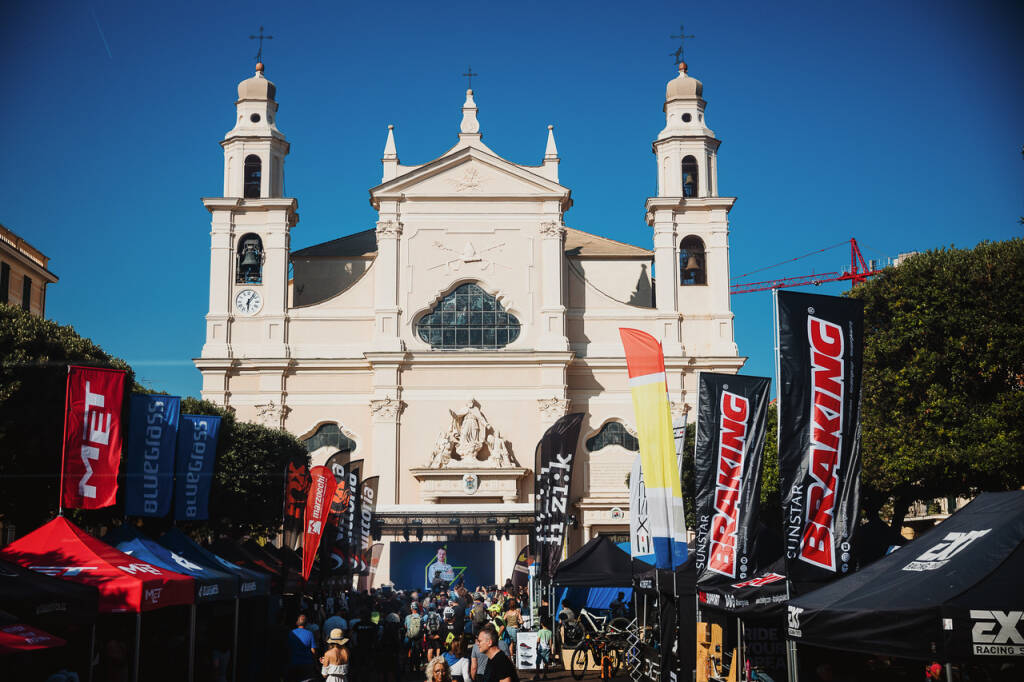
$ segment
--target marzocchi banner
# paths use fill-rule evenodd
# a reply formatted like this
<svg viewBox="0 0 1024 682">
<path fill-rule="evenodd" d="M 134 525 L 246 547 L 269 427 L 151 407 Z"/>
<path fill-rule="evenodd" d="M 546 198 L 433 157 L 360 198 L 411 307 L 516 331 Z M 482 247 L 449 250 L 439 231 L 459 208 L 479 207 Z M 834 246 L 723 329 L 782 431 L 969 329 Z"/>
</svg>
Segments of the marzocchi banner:
<svg viewBox="0 0 1024 682">
<path fill-rule="evenodd" d="M 760 510 L 761 468 L 769 400 L 770 378 L 700 372 L 699 377 L 695 461 L 696 572 L 698 585 L 725 584 L 747 579 L 762 567 L 756 564 L 761 555 L 757 550 L 758 538 L 756 533 Z"/>
<path fill-rule="evenodd" d="M 359 551 L 353 553 L 353 573 L 363 576 L 369 575 L 372 549 L 374 545 L 372 535 L 379 481 L 379 476 L 373 476 L 363 480 L 361 486 L 359 517 Z"/>
<path fill-rule="evenodd" d="M 779 465 L 786 533 L 787 572 L 792 582 L 821 582 L 849 572 L 852 565 L 852 538 L 858 523 L 860 476 L 860 411 L 863 329 L 863 303 L 852 299 L 783 291 L 777 293 L 779 368 Z"/>
<path fill-rule="evenodd" d="M 542 565 L 548 576 L 553 576 L 555 568 L 560 560 L 568 521 L 568 503 L 575 458 L 575 452 L 584 413 L 574 413 L 560 417 L 542 436 L 540 448 L 541 484 L 545 488 L 543 517 L 543 526 L 537 530 L 543 561 Z"/>
<path fill-rule="evenodd" d="M 179 424 L 176 458 L 175 519 L 192 521 L 209 519 L 209 499 L 212 483 L 221 418 L 217 416 L 201 415 L 182 415 Z"/>
<path fill-rule="evenodd" d="M 127 443 L 125 451 L 125 514 L 134 516 L 165 517 L 170 513 L 174 480 L 174 459 L 180 411 L 180 398 L 176 396 L 131 394 Z"/>
<path fill-rule="evenodd" d="M 67 381 L 61 491 L 61 506 L 88 509 L 102 508 L 116 503 L 117 480 L 122 448 L 121 419 L 126 373 L 122 370 L 88 367 L 70 366 Z"/>
<path fill-rule="evenodd" d="M 676 454 L 663 351 L 660 343 L 651 335 L 635 329 L 620 328 L 620 335 L 623 343 L 636 420 L 656 564 L 657 568 L 674 569 L 686 562 L 687 554 L 686 533 L 680 478 Z"/>
<path fill-rule="evenodd" d="M 310 471 L 310 484 L 305 508 L 302 561 L 302 576 L 304 580 L 308 580 L 317 553 L 327 517 L 329 512 L 330 502 L 334 494 L 335 488 L 338 484 L 333 474 L 324 466 L 315 466 Z"/>
<path fill-rule="evenodd" d="M 648 503 L 644 481 L 641 455 L 637 454 L 634 460 L 630 475 L 630 551 L 633 558 L 641 560 L 653 565 L 655 561 L 652 537 L 650 531 L 650 518 L 648 508 Z"/>
<path fill-rule="evenodd" d="M 283 546 L 294 551 L 300 547 L 303 531 L 302 527 L 306 496 L 309 486 L 308 454 L 302 453 L 294 456 L 286 465 L 284 491 L 284 519 Z"/>
</svg>

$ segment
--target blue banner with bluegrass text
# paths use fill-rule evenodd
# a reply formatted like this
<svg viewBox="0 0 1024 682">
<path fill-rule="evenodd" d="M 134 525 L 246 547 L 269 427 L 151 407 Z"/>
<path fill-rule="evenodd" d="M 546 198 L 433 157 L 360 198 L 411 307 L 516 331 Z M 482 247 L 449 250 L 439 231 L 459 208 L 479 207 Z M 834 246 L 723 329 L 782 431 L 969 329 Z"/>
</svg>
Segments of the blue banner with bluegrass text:
<svg viewBox="0 0 1024 682">
<path fill-rule="evenodd" d="M 131 394 L 127 444 L 125 451 L 125 514 L 135 516 L 166 517 L 170 511 L 174 478 L 174 457 L 180 414 L 180 398 L 176 396 Z"/>
<path fill-rule="evenodd" d="M 208 520 L 209 499 L 216 455 L 218 434 L 221 420 L 219 416 L 197 415 L 181 415 L 178 436 L 176 461 L 175 520 Z"/>
</svg>

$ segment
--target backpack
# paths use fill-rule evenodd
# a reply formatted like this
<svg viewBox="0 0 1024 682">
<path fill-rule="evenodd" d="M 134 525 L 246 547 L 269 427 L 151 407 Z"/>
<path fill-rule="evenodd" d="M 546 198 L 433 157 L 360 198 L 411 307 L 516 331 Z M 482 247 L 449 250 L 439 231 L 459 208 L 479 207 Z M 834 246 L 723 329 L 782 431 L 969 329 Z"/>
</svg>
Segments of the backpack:
<svg viewBox="0 0 1024 682">
<path fill-rule="evenodd" d="M 407 636 L 411 638 L 417 637 L 421 634 L 422 619 L 419 614 L 412 614 L 409 618 L 409 622 L 407 632 Z"/>
<path fill-rule="evenodd" d="M 470 618 L 473 624 L 477 626 L 483 626 L 487 621 L 486 611 L 482 604 L 476 603 L 472 608 L 470 614 Z"/>
</svg>

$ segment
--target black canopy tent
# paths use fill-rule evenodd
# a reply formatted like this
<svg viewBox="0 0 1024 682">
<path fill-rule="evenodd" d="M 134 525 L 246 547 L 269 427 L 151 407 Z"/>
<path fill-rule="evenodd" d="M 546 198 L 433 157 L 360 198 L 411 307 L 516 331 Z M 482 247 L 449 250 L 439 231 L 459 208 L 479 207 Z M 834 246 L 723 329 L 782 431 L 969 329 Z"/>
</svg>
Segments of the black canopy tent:
<svg viewBox="0 0 1024 682">
<path fill-rule="evenodd" d="M 11 613 L 28 623 L 44 627 L 67 624 L 88 625 L 95 623 L 97 617 L 99 594 L 95 587 L 64 580 L 39 573 L 10 562 L 0 560 L 0 604 L 3 610 Z"/>
<path fill-rule="evenodd" d="M 599 535 L 588 542 L 570 557 L 559 563 L 554 574 L 554 584 L 563 587 L 631 587 L 633 579 L 630 555 L 621 549 L 607 537 Z"/>
<path fill-rule="evenodd" d="M 1020 622 L 1024 604 L 1024 491 L 984 493 L 954 515 L 902 548 L 851 575 L 789 602 L 789 638 L 815 646 L 914 659 L 939 660 L 950 662 L 993 661 L 1002 656 L 1024 658 L 1024 623 Z"/>
</svg>

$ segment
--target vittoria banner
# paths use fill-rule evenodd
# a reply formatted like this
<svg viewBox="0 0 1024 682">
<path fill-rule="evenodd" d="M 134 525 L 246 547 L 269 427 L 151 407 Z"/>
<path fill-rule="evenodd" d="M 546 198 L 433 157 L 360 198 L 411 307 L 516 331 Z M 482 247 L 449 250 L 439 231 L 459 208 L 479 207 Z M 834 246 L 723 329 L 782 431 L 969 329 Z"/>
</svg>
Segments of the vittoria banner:
<svg viewBox="0 0 1024 682">
<path fill-rule="evenodd" d="M 573 413 L 562 417 L 549 427 L 542 437 L 540 445 L 540 473 L 538 482 L 544 491 L 542 515 L 544 520 L 537 530 L 543 570 L 551 577 L 561 557 L 568 519 L 568 503 L 575 458 L 575 452 L 584 413 Z"/>
<path fill-rule="evenodd" d="M 175 520 L 205 520 L 209 518 L 208 507 L 214 469 L 221 418 L 217 416 L 199 415 L 181 415 L 179 426 L 176 453 Z"/>
<path fill-rule="evenodd" d="M 305 507 L 303 531 L 302 576 L 304 580 L 308 580 L 319 546 L 337 482 L 333 474 L 324 466 L 317 466 L 310 469 L 310 484 Z"/>
<path fill-rule="evenodd" d="M 759 569 L 756 532 L 760 511 L 761 470 L 769 398 L 770 378 L 700 372 L 698 384 L 698 411 L 695 454 L 696 553 L 695 564 L 698 586 L 731 583 L 751 577 Z"/>
<path fill-rule="evenodd" d="M 301 544 L 303 531 L 302 526 L 304 514 L 306 496 L 310 483 L 307 453 L 295 455 L 286 465 L 285 470 L 284 499 L 284 519 L 283 546 L 292 550 L 297 550 Z"/>
<path fill-rule="evenodd" d="M 337 574 L 345 572 L 347 567 L 343 564 L 345 536 L 341 532 L 343 523 L 347 518 L 347 513 L 352 500 L 347 483 L 347 473 L 345 467 L 345 462 L 351 454 L 347 450 L 336 453 L 329 458 L 325 465 L 331 472 L 339 483 L 336 488 L 331 503 L 325 531 L 325 540 L 322 544 L 321 551 L 320 572 L 323 577 L 326 573 Z"/>
<path fill-rule="evenodd" d="M 779 372 L 779 465 L 785 516 L 787 571 L 791 580 L 798 582 L 824 581 L 846 573 L 851 569 L 852 537 L 858 523 L 860 476 L 860 409 L 863 327 L 863 308 L 859 300 L 782 291 L 777 293 Z"/>
<path fill-rule="evenodd" d="M 367 574 L 359 576 L 357 583 L 357 589 L 360 591 L 369 591 L 372 585 L 373 578 L 378 568 L 383 552 L 384 545 L 381 543 L 376 543 L 371 547 L 369 564 Z"/>
<path fill-rule="evenodd" d="M 340 572 L 350 575 L 354 574 L 354 568 L 358 566 L 361 549 L 361 539 L 360 528 L 361 508 L 363 460 L 357 460 L 344 465 L 345 483 L 347 487 L 349 498 L 349 505 L 342 518 L 339 541 L 334 549 L 336 560 L 340 565 Z"/>
<path fill-rule="evenodd" d="M 641 456 L 637 455 L 634 460 L 630 475 L 630 551 L 633 558 L 639 559 L 651 564 L 655 563 L 653 540 L 651 535 L 649 510 L 644 481 Z"/>
<path fill-rule="evenodd" d="M 112 505 L 116 502 L 117 480 L 122 448 L 121 421 L 126 375 L 124 371 L 101 368 L 70 366 L 68 376 L 65 409 L 61 495 L 61 506 L 88 509 L 96 509 Z"/>
<path fill-rule="evenodd" d="M 353 559 L 353 573 L 362 576 L 369 575 L 371 556 L 373 546 L 372 527 L 373 527 L 379 481 L 379 476 L 373 476 L 363 480 L 360 487 L 361 489 L 359 511 L 359 550 L 352 553 Z"/>
<path fill-rule="evenodd" d="M 125 456 L 125 515 L 156 517 L 166 517 L 170 511 L 174 480 L 174 459 L 180 411 L 180 398 L 176 396 L 132 394 L 130 404 L 128 435 Z"/>
</svg>

